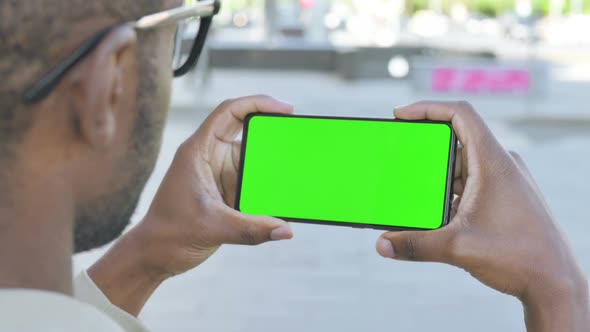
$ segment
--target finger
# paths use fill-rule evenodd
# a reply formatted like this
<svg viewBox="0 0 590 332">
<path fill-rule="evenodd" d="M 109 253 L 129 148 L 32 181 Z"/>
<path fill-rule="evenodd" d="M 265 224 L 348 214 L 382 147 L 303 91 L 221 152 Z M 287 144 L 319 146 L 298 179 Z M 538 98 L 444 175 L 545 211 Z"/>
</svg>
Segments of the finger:
<svg viewBox="0 0 590 332">
<path fill-rule="evenodd" d="M 453 194 L 461 194 L 464 188 L 463 179 L 463 148 L 460 144 L 457 146 L 454 169 L 453 188 Z"/>
<path fill-rule="evenodd" d="M 442 102 L 424 101 L 398 108 L 394 112 L 396 118 L 407 120 L 425 120 L 446 121 L 451 122 L 458 137 L 463 146 L 463 150 L 476 155 L 487 158 L 493 158 L 502 153 L 503 150 L 483 120 L 470 104 L 465 102 Z"/>
<path fill-rule="evenodd" d="M 201 128 L 208 134 L 213 133 L 217 139 L 229 142 L 233 141 L 243 128 L 243 121 L 248 114 L 257 112 L 272 113 L 293 113 L 293 106 L 270 97 L 261 95 L 257 95 L 228 100 L 219 105 L 213 113 L 206 119 Z"/>
<path fill-rule="evenodd" d="M 239 212 L 223 204 L 218 205 L 221 221 L 215 225 L 215 233 L 220 243 L 231 244 L 256 245 L 270 241 L 286 240 L 292 238 L 293 234 L 289 224 L 282 220 L 276 218 L 268 217 L 247 215 Z"/>
<path fill-rule="evenodd" d="M 461 201 L 461 196 L 456 196 L 453 200 L 451 207 L 450 221 L 451 219 L 452 221 L 455 217 L 458 211 Z"/>
<path fill-rule="evenodd" d="M 233 207 L 235 206 L 235 202 L 237 186 L 237 180 L 236 173 L 239 168 L 240 159 L 241 155 L 241 142 L 235 141 L 232 146 L 232 163 L 231 167 L 225 168 L 222 169 L 223 174 L 221 177 L 223 180 L 221 184 L 223 188 L 223 196 L 224 200 L 228 206 Z"/>
<path fill-rule="evenodd" d="M 463 165 L 462 158 L 462 149 L 463 149 L 461 145 L 458 145 L 457 147 L 455 160 L 454 179 L 461 178 L 462 174 L 462 163 Z"/>
<path fill-rule="evenodd" d="M 450 248 L 454 231 L 451 226 L 447 226 L 438 230 L 430 231 L 414 231 L 392 232 L 385 233 L 378 239 L 377 246 L 377 251 L 381 256 L 398 260 L 441 262 L 448 263 L 450 260 Z"/>
<path fill-rule="evenodd" d="M 465 186 L 462 178 L 455 178 L 453 182 L 453 194 L 458 195 L 462 195 L 464 191 Z"/>
</svg>

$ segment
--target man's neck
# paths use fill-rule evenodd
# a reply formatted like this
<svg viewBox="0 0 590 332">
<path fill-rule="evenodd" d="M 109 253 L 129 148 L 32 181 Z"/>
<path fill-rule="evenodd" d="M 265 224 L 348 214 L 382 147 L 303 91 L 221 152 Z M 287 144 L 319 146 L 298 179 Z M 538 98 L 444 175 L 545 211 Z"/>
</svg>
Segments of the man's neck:
<svg viewBox="0 0 590 332">
<path fill-rule="evenodd" d="M 68 294 L 72 294 L 72 258 L 73 244 L 72 233 L 73 213 L 70 204 L 71 200 L 64 186 L 60 184 L 58 179 L 50 177 L 20 177 L 16 176 L 8 180 L 2 179 L 0 186 L 1 190 L 0 195 L 0 288 L 25 288 L 46 290 Z"/>
</svg>

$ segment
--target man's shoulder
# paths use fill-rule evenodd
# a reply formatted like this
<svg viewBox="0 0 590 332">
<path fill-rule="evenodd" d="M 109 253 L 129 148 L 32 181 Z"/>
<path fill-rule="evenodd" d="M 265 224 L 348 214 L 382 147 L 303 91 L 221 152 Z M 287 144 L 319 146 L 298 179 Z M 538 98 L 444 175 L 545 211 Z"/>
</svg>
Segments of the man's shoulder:
<svg viewBox="0 0 590 332">
<path fill-rule="evenodd" d="M 66 332 L 73 331 L 108 331 L 123 332 L 120 326 L 95 307 L 78 301 L 70 297 L 61 294 L 45 291 L 22 289 L 0 289 L 0 331 L 17 331 L 21 332 L 36 331 L 62 331 Z"/>
</svg>

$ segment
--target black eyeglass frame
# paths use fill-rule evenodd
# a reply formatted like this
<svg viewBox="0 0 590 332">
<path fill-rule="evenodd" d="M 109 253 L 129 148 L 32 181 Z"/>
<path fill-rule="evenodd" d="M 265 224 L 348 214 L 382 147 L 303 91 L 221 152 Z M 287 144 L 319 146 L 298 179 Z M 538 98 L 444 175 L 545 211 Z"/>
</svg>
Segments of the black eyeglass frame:
<svg viewBox="0 0 590 332">
<path fill-rule="evenodd" d="M 173 71 L 174 77 L 179 77 L 185 74 L 196 65 L 204 46 L 208 32 L 212 22 L 212 18 L 220 11 L 220 0 L 202 0 L 193 5 L 180 7 L 148 15 L 141 18 L 139 20 L 115 25 L 102 30 L 86 41 L 64 60 L 50 70 L 42 77 L 30 86 L 24 93 L 21 100 L 26 104 L 33 104 L 41 100 L 50 94 L 70 70 L 94 50 L 107 35 L 111 31 L 115 28 L 125 24 L 130 24 L 135 30 L 146 30 L 178 23 L 191 18 L 200 18 L 200 24 L 198 32 L 195 38 L 186 61 L 177 69 Z"/>
</svg>

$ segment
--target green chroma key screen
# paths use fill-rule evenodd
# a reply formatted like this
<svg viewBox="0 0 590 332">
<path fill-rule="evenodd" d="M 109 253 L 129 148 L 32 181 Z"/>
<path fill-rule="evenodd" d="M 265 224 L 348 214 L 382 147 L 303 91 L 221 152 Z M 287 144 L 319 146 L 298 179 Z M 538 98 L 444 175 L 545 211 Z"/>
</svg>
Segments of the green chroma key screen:
<svg viewBox="0 0 590 332">
<path fill-rule="evenodd" d="M 366 227 L 436 229 L 445 224 L 451 192 L 450 187 L 456 142 L 450 123 L 408 122 L 388 120 L 291 116 L 258 113 L 248 117 L 244 130 L 242 151 L 241 170 L 236 208 L 245 213 L 271 216 L 298 221 L 305 221 L 353 226 L 357 224 Z"/>
</svg>

